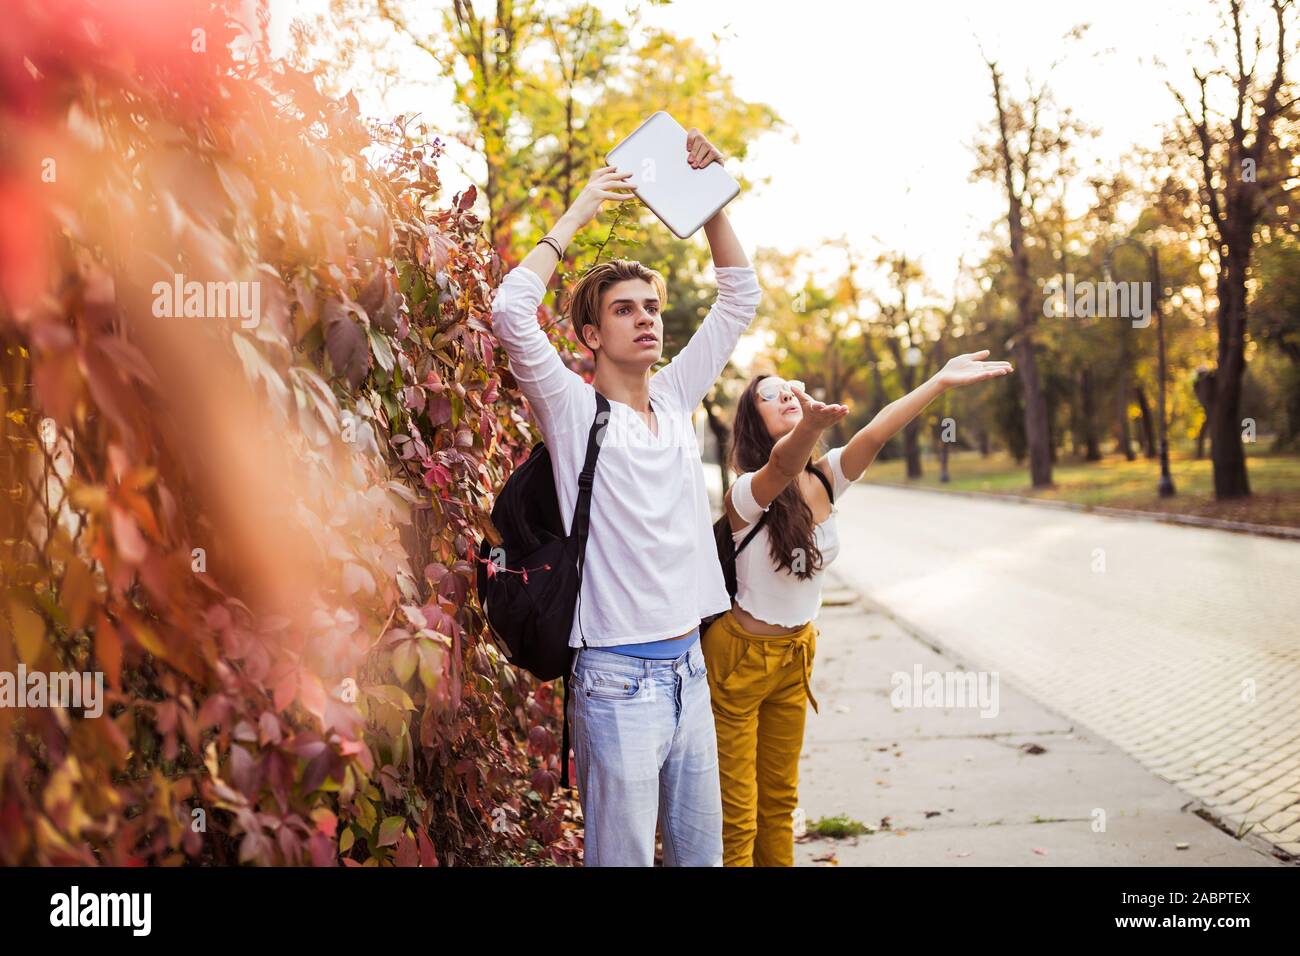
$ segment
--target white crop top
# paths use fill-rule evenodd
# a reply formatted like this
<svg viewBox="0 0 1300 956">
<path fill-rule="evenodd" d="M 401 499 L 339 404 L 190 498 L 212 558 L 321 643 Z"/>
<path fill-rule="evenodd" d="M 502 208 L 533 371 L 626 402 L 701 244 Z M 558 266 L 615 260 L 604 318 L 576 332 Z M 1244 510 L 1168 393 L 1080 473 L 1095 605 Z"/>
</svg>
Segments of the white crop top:
<svg viewBox="0 0 1300 956">
<path fill-rule="evenodd" d="M 823 576 L 819 572 L 804 580 L 775 564 L 771 557 L 767 530 L 764 526 L 736 558 L 737 585 L 736 603 L 757 620 L 782 627 L 797 627 L 815 619 L 820 607 Z M 834 492 L 831 512 L 825 520 L 815 526 L 815 541 L 822 555 L 822 567 L 829 565 L 839 553 L 839 541 L 836 523 L 837 502 L 852 483 L 844 474 L 840 464 L 842 447 L 831 450 L 826 457 Z M 758 506 L 751 491 L 752 473 L 744 473 L 737 478 L 731 488 L 731 502 L 737 513 L 747 524 L 733 533 L 733 540 L 737 548 L 766 509 Z"/>
</svg>

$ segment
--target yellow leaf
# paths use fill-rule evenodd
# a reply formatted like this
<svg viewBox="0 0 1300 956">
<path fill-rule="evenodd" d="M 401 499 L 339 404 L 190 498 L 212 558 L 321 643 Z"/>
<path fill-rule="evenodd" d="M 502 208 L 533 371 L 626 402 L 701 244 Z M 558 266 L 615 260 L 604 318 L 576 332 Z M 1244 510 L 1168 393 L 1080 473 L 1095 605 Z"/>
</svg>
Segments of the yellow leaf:
<svg viewBox="0 0 1300 956">
<path fill-rule="evenodd" d="M 161 659 L 165 659 L 167 655 L 167 650 L 149 625 L 142 621 L 131 616 L 126 622 L 133 638 L 148 652 Z"/>
<path fill-rule="evenodd" d="M 72 848 L 46 817 L 42 815 L 36 818 L 36 832 L 38 845 L 46 852 L 55 851 L 67 853 L 73 853 Z"/>
<path fill-rule="evenodd" d="M 21 660 L 28 665 L 35 665 L 45 645 L 45 625 L 40 616 L 28 606 L 16 600 L 10 600 L 10 616 L 13 624 L 15 641 Z"/>
<path fill-rule="evenodd" d="M 76 484 L 71 488 L 69 497 L 74 505 L 79 509 L 96 514 L 103 514 L 107 510 L 108 502 L 108 495 L 107 488 L 101 485 L 90 485 Z"/>
</svg>

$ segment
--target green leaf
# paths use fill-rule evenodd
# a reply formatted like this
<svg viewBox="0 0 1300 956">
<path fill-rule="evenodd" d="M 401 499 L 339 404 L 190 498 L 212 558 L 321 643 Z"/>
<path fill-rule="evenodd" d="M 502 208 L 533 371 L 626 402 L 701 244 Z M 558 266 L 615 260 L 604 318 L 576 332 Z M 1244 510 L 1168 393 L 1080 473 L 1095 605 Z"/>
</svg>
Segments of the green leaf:
<svg viewBox="0 0 1300 956">
<path fill-rule="evenodd" d="M 382 369 L 389 372 L 393 370 L 395 363 L 394 356 L 386 336 L 372 327 L 367 330 L 375 359 Z"/>
<path fill-rule="evenodd" d="M 397 679 L 404 684 L 411 678 L 418 663 L 418 652 L 413 641 L 401 641 L 392 653 L 392 666 Z"/>
<path fill-rule="evenodd" d="M 419 671 L 421 681 L 427 689 L 432 689 L 436 684 L 442 668 L 442 649 L 431 640 L 420 638 L 418 647 Z"/>
<path fill-rule="evenodd" d="M 377 685 L 367 688 L 370 694 L 385 700 L 397 707 L 407 710 L 415 710 L 415 705 L 404 689 L 391 685 Z"/>
<path fill-rule="evenodd" d="M 397 816 L 391 816 L 384 819 L 380 826 L 378 842 L 378 846 L 390 846 L 397 842 L 405 823 L 405 818 Z"/>
<path fill-rule="evenodd" d="M 299 339 L 299 348 L 308 354 L 312 353 L 321 348 L 325 344 L 323 327 L 318 321 Z"/>
<path fill-rule="evenodd" d="M 379 392 L 379 397 L 384 408 L 390 423 L 397 423 L 401 421 L 405 418 L 404 410 L 398 404 L 392 395 L 387 391 Z"/>
</svg>

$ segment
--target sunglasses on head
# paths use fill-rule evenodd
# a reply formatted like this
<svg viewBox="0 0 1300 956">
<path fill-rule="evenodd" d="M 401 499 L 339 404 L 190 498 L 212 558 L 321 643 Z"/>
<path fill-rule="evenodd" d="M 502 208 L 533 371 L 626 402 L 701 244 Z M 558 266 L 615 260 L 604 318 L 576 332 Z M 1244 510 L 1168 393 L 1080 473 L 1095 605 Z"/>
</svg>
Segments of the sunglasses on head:
<svg viewBox="0 0 1300 956">
<path fill-rule="evenodd" d="M 796 380 L 785 381 L 780 378 L 769 378 L 764 380 L 757 390 L 758 397 L 764 401 L 777 401 L 783 392 L 795 389 L 806 392 L 806 386 L 802 381 Z"/>
</svg>

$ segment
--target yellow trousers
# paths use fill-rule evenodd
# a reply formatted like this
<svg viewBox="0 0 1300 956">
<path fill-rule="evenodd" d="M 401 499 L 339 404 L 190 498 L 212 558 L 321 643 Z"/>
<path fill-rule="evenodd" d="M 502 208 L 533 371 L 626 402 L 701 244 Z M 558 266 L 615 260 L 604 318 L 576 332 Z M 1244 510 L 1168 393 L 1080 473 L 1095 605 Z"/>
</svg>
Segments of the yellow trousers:
<svg viewBox="0 0 1300 956">
<path fill-rule="evenodd" d="M 798 763 L 803 741 L 807 702 L 818 708 L 809 684 L 817 630 L 811 622 L 795 634 L 778 636 L 755 635 L 743 629 L 729 610 L 712 624 L 702 638 L 717 736 L 723 816 L 724 866 L 793 866 L 793 813 L 797 806 Z"/>
</svg>

